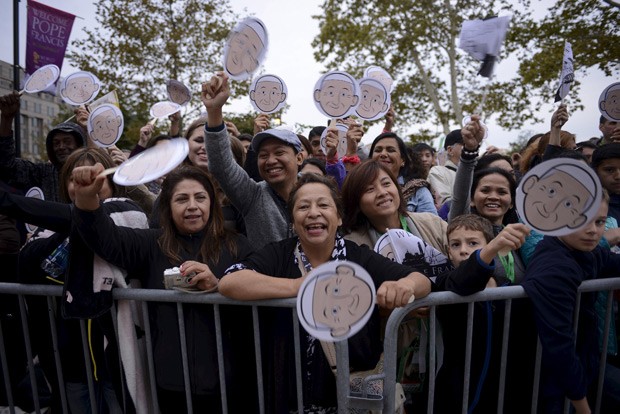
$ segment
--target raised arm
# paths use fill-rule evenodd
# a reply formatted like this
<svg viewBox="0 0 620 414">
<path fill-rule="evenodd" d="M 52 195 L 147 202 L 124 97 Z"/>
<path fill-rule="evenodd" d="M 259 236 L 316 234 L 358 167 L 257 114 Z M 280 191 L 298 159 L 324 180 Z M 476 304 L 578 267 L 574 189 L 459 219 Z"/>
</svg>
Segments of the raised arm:
<svg viewBox="0 0 620 414">
<path fill-rule="evenodd" d="M 110 263 L 128 270 L 143 270 L 145 265 L 148 264 L 152 238 L 148 236 L 153 230 L 145 229 L 135 229 L 116 225 L 101 206 L 98 193 L 107 177 L 100 175 L 104 168 L 99 162 L 95 166 L 86 166 L 76 167 L 73 171 L 73 175 L 75 195 L 75 206 L 72 216 L 73 224 L 86 244 L 97 254 Z"/>
<path fill-rule="evenodd" d="M 478 115 L 474 115 L 471 120 L 461 131 L 463 142 L 463 149 L 457 170 L 452 191 L 452 200 L 448 220 L 449 221 L 461 215 L 469 213 L 470 197 L 470 192 L 473 179 L 473 173 L 477 161 L 480 144 L 484 136 L 484 129 L 480 124 Z"/>
<path fill-rule="evenodd" d="M 13 194 L 0 189 L 0 213 L 33 225 L 57 232 L 68 233 L 71 226 L 71 206 L 68 204 L 42 200 Z"/>
<path fill-rule="evenodd" d="M 551 120 L 551 127 L 550 132 L 549 145 L 561 146 L 560 133 L 564 124 L 568 121 L 569 117 L 567 108 L 565 104 L 561 104 L 553 114 Z"/>
<path fill-rule="evenodd" d="M 223 73 L 219 73 L 210 80 L 202 85 L 201 99 L 207 111 L 207 124 L 205 128 L 205 146 L 209 162 L 209 170 L 232 203 L 245 215 L 251 207 L 254 196 L 259 191 L 258 184 L 248 176 L 245 170 L 234 161 L 230 143 L 223 118 L 222 107 L 227 102 L 229 95 L 228 77 Z"/>
</svg>

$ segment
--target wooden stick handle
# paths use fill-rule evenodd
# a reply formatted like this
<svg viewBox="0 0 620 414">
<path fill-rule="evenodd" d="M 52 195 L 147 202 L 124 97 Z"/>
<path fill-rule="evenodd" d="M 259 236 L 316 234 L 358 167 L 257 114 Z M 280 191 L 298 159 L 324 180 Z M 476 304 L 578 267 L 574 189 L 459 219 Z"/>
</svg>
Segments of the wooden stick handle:
<svg viewBox="0 0 620 414">
<path fill-rule="evenodd" d="M 99 174 L 98 176 L 106 176 L 114 173 L 119 167 L 117 166 L 118 167 L 113 167 L 106 169 Z"/>
</svg>

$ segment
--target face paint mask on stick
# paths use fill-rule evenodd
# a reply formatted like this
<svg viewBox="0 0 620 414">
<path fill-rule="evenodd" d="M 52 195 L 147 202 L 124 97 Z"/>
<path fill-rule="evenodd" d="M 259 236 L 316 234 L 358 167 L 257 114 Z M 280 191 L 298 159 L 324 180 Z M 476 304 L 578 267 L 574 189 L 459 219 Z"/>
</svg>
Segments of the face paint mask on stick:
<svg viewBox="0 0 620 414">
<path fill-rule="evenodd" d="M 372 279 L 366 270 L 355 263 L 347 261 L 331 261 L 318 266 L 309 273 L 301 286 L 297 299 L 297 310 L 300 322 L 306 331 L 315 337 L 323 341 L 334 342 L 349 338 L 357 333 L 367 322 L 371 315 L 375 302 L 376 293 Z"/>
</svg>

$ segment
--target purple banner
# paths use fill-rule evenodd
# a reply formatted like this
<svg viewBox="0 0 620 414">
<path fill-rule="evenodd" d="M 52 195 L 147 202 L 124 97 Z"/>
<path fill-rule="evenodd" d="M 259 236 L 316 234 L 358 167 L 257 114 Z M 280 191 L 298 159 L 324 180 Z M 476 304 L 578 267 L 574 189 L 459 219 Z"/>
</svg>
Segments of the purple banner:
<svg viewBox="0 0 620 414">
<path fill-rule="evenodd" d="M 65 52 L 75 16 L 66 12 L 55 9 L 32 0 L 28 0 L 27 22 L 26 73 L 31 74 L 40 67 L 49 64 L 56 64 L 61 70 Z"/>
</svg>

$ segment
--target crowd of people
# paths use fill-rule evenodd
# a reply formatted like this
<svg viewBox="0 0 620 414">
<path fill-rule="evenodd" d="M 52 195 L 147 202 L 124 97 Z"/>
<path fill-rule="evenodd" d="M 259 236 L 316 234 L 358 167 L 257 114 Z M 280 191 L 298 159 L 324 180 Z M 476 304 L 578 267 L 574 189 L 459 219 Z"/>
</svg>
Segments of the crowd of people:
<svg viewBox="0 0 620 414">
<path fill-rule="evenodd" d="M 394 111 L 388 111 L 384 131 L 367 146 L 361 143 L 365 128 L 348 118 L 342 121 L 348 126 L 346 154 L 338 154 L 338 129 L 317 125 L 305 136 L 283 127 L 271 128 L 267 114 L 257 116 L 253 134 L 241 134 L 222 112 L 229 99 L 228 76 L 218 72 L 199 92 L 206 112 L 183 131 L 178 113 L 171 117 L 170 133 L 155 136 L 153 125 L 144 125 L 131 156 L 175 137 L 186 137 L 190 154 L 182 164 L 160 179 L 139 186 L 121 187 L 102 171 L 126 161 L 127 155 L 117 147 L 99 148 L 89 139 L 85 124 L 88 114 L 83 108 L 76 110 L 76 121 L 56 125 L 46 136 L 48 162 L 35 163 L 16 157 L 12 123 L 21 101 L 17 91 L 0 97 L 0 252 L 5 282 L 63 285 L 64 296 L 55 303 L 60 358 L 63 362 L 65 387 L 59 384 L 45 299 L 28 298 L 28 318 L 33 348 L 50 389 L 52 413 L 61 405 L 63 388 L 72 413 L 90 413 L 87 369 L 80 360 L 82 342 L 79 320 L 88 320 L 88 339 L 99 413 L 149 412 L 150 401 L 156 397 L 161 413 L 186 412 L 186 391 L 196 412 L 222 412 L 220 390 L 225 386 L 229 412 L 259 412 L 251 313 L 244 307 L 227 306 L 221 309 L 224 374 L 219 369 L 213 307 L 196 304 L 183 305 L 184 338 L 180 337 L 175 303 L 148 303 L 157 396 L 150 395 L 141 360 L 144 328 L 120 303 L 113 318 L 111 290 L 117 288 L 166 289 L 163 273 L 176 266 L 196 291 L 215 292 L 240 301 L 296 297 L 308 272 L 334 259 L 352 261 L 367 270 L 375 284 L 377 305 L 366 325 L 348 341 L 351 371 L 374 369 L 381 357 L 384 320 L 392 310 L 435 291 L 451 291 L 464 296 L 489 288 L 522 285 L 530 298 L 513 306 L 504 412 L 526 412 L 531 403 L 536 332 L 540 334 L 543 352 L 539 406 L 542 413 L 560 413 L 567 397 L 577 413 L 588 413 L 593 406 L 601 344 L 608 339 L 602 412 L 620 411 L 620 361 L 617 357 L 616 315 L 612 315 L 610 336 L 603 338 L 606 295 L 585 292 L 580 301 L 579 331 L 572 329 L 578 286 L 583 280 L 620 275 L 620 125 L 601 116 L 601 138 L 577 142 L 575 135 L 563 129 L 569 118 L 566 106 L 561 104 L 550 119 L 550 131 L 533 136 L 522 150 L 509 156 L 490 146 L 484 154 L 479 153 L 485 130 L 476 114 L 464 127 L 451 131 L 444 141 L 445 163 L 439 164 L 435 149 L 427 144 L 407 145 L 394 129 Z M 532 167 L 553 158 L 575 158 L 596 172 L 604 189 L 600 207 L 593 220 L 569 236 L 543 236 L 525 225 L 515 207 L 518 182 Z M 292 313 L 287 309 L 269 308 L 260 312 L 261 346 L 266 413 L 289 413 L 297 410 Z M 496 413 L 504 312 L 503 302 L 479 302 L 475 308 L 468 412 Z M 427 401 L 424 374 L 417 377 L 422 390 L 410 394 L 404 408 L 410 413 L 433 404 L 436 412 L 461 412 L 468 312 L 459 304 L 437 310 L 445 345 L 438 374 L 434 401 Z M 300 329 L 304 413 L 337 413 L 335 376 L 320 341 Z M 405 230 L 448 261 L 440 267 L 426 258 L 400 263 L 374 245 L 390 229 Z M 26 356 L 8 360 L 11 382 L 17 384 L 24 375 Z M 18 329 L 17 321 L 7 319 L 17 303 L 3 300 L 3 329 Z M 4 344 L 14 356 L 23 353 L 23 338 Z M 31 187 L 41 188 L 45 201 L 23 195 Z M 411 315 L 418 320 L 427 319 L 428 311 L 422 308 Z M 38 228 L 26 234 L 23 222 Z M 182 347 L 186 349 L 188 366 L 184 369 Z"/>
</svg>

